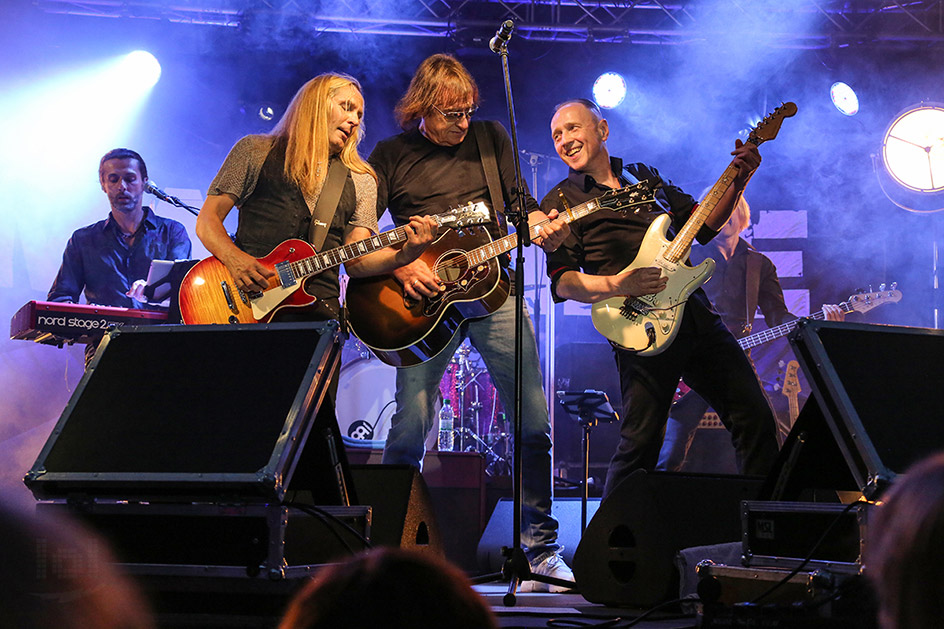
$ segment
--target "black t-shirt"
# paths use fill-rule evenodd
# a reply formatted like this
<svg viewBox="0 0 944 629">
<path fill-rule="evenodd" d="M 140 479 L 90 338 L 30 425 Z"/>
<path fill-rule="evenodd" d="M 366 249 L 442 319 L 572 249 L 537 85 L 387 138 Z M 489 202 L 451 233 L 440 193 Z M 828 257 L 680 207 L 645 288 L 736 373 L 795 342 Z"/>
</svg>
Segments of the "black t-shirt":
<svg viewBox="0 0 944 629">
<path fill-rule="evenodd" d="M 441 146 L 429 141 L 417 128 L 378 142 L 368 159 L 378 175 L 378 217 L 388 208 L 395 224 L 399 226 L 408 222 L 410 216 L 440 214 L 454 207 L 472 202 L 485 201 L 490 208 L 492 204 L 474 131 L 471 126 L 462 143 L 454 147 Z M 510 197 L 515 183 L 513 151 L 509 136 L 499 123 L 491 121 L 476 121 L 471 124 L 481 126 L 495 141 L 495 151 L 505 204 Z M 486 227 L 494 240 L 505 233 L 493 222 Z M 523 182 L 526 192 L 526 202 L 529 212 L 538 209 L 538 204 L 527 192 L 527 185 Z"/>
</svg>

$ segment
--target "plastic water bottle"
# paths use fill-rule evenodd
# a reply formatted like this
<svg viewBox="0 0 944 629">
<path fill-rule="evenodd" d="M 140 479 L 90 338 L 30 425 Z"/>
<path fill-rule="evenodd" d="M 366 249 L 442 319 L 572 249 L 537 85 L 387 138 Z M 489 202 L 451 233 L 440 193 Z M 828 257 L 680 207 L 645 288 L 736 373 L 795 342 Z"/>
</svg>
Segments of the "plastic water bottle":
<svg viewBox="0 0 944 629">
<path fill-rule="evenodd" d="M 454 412 L 451 403 L 449 399 L 445 399 L 439 414 L 439 428 L 438 451 L 453 451 L 454 447 Z"/>
</svg>

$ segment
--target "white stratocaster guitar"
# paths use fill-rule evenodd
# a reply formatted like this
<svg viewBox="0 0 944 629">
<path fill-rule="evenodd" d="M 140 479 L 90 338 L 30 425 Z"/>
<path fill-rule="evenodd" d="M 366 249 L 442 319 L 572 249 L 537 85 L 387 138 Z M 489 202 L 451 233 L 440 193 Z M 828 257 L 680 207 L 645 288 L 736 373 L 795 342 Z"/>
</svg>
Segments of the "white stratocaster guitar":
<svg viewBox="0 0 944 629">
<path fill-rule="evenodd" d="M 636 352 L 642 356 L 659 354 L 671 344 L 677 333 L 687 298 L 711 276 L 715 265 L 710 258 L 693 268 L 686 263 L 695 236 L 734 180 L 738 170 L 732 161 L 672 241 L 666 239 L 672 218 L 666 213 L 655 219 L 647 230 L 636 257 L 622 272 L 642 267 L 660 267 L 668 280 L 666 288 L 657 294 L 638 297 L 614 297 L 593 304 L 591 311 L 592 321 L 597 331 L 616 345 Z M 756 126 L 749 135 L 747 142 L 757 145 L 776 138 L 784 118 L 794 116 L 798 107 L 789 101 L 779 107 Z"/>
</svg>

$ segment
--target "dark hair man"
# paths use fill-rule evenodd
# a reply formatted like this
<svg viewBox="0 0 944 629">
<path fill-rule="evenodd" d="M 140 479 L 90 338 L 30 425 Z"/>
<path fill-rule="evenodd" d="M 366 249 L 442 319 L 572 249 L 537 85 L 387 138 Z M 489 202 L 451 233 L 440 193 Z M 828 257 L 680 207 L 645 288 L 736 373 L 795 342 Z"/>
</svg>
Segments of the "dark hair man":
<svg viewBox="0 0 944 629">
<path fill-rule="evenodd" d="M 47 297 L 49 301 L 78 302 L 83 290 L 88 303 L 108 306 L 138 308 L 154 308 L 127 296 L 134 282 L 146 278 L 152 261 L 186 259 L 191 256 L 191 242 L 183 225 L 176 221 L 160 217 L 144 206 L 142 201 L 148 179 L 146 163 L 136 151 L 118 147 L 106 153 L 100 160 L 99 175 L 101 188 L 107 195 L 111 208 L 108 218 L 75 231 L 66 246 L 61 266 Z"/>
</svg>

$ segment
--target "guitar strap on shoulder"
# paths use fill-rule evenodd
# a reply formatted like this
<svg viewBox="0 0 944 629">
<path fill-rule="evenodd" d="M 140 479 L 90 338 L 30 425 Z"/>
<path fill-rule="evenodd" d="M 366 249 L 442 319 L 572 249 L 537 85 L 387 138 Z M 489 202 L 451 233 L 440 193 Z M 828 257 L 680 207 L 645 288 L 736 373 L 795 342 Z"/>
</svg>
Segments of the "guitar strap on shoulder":
<svg viewBox="0 0 944 629">
<path fill-rule="evenodd" d="M 746 326 L 748 333 L 752 327 L 754 316 L 757 310 L 759 297 L 760 265 L 760 255 L 748 249 L 746 268 L 746 284 L 745 288 L 746 292 Z"/>
<path fill-rule="evenodd" d="M 504 214 L 504 201 L 495 152 L 495 143 L 489 130 L 485 123 L 473 122 L 471 125 L 478 145 L 480 157 L 483 167 L 491 201 L 492 209 L 501 232 L 504 234 L 508 233 L 507 223 Z"/>
<path fill-rule="evenodd" d="M 308 240 L 317 252 L 323 245 L 337 209 L 349 170 L 339 159 L 331 159 L 325 181 L 314 210 L 312 214 Z"/>
</svg>

